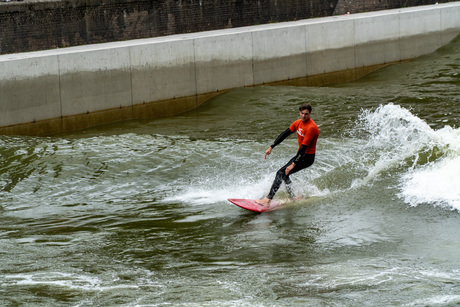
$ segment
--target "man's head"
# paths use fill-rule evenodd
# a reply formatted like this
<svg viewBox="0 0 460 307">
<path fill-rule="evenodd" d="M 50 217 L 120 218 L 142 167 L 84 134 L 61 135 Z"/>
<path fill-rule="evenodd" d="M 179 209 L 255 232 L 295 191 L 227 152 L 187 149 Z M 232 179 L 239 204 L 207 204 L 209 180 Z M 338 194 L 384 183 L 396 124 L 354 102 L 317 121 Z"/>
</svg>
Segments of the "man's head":
<svg viewBox="0 0 460 307">
<path fill-rule="evenodd" d="M 306 103 L 302 104 L 299 108 L 299 111 L 308 110 L 310 114 L 312 112 L 312 108 L 310 104 Z"/>
<path fill-rule="evenodd" d="M 304 122 L 308 121 L 310 118 L 310 116 L 312 109 L 311 105 L 307 103 L 304 103 L 299 107 L 300 115 L 301 120 Z"/>
</svg>

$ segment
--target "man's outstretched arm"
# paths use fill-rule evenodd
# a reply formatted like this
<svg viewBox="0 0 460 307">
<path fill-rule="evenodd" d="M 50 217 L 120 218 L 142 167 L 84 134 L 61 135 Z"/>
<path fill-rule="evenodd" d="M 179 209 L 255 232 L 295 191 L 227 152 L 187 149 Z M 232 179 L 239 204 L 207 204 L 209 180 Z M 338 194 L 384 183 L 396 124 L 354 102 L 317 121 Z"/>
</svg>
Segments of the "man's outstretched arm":
<svg viewBox="0 0 460 307">
<path fill-rule="evenodd" d="M 292 133 L 289 128 L 288 128 L 277 137 L 275 141 L 265 152 L 264 160 L 267 156 L 271 154 L 272 149 L 279 144 Z"/>
</svg>

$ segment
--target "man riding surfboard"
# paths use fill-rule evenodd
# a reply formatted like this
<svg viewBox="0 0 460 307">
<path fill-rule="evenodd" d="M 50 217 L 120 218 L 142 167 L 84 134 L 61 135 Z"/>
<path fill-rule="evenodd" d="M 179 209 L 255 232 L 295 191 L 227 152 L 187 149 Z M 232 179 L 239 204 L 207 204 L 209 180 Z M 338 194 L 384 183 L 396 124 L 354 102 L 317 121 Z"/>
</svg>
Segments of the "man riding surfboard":
<svg viewBox="0 0 460 307">
<path fill-rule="evenodd" d="M 295 173 L 310 166 L 314 163 L 316 150 L 316 145 L 319 134 L 319 130 L 315 122 L 310 117 L 312 110 L 311 104 L 306 103 L 299 106 L 300 118 L 292 123 L 289 128 L 280 134 L 275 141 L 265 152 L 264 159 L 271 154 L 272 150 L 278 145 L 287 137 L 296 131 L 297 133 L 299 148 L 297 153 L 288 163 L 278 170 L 268 195 L 266 198 L 256 200 L 256 202 L 264 206 L 268 207 L 271 201 L 283 182 L 285 183 L 289 194 L 292 199 L 294 196 L 291 187 L 290 175 Z"/>
</svg>

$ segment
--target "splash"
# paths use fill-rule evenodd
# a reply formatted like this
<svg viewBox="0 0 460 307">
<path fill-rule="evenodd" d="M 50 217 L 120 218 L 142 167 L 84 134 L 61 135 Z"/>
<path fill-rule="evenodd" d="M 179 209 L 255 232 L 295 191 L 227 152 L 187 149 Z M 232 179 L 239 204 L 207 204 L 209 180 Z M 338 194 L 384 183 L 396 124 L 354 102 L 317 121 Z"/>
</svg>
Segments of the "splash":
<svg viewBox="0 0 460 307">
<path fill-rule="evenodd" d="M 393 170 L 403 170 L 400 187 L 401 191 L 399 195 L 408 205 L 415 206 L 427 203 L 448 208 L 460 210 L 460 130 L 447 126 L 438 130 L 434 130 L 425 122 L 406 109 L 394 104 L 388 104 L 378 108 L 373 112 L 365 109 L 360 117 L 359 129 L 369 137 L 364 152 L 373 153 L 372 158 L 368 162 L 369 169 L 366 176 L 354 181 L 353 187 L 358 187 L 368 183 L 383 173 Z"/>
<path fill-rule="evenodd" d="M 363 128 L 370 136 L 368 146 L 371 147 L 390 148 L 394 150 L 406 151 L 408 148 L 412 151 L 420 149 L 420 147 L 430 142 L 434 132 L 426 122 L 414 115 L 408 110 L 398 105 L 390 104 L 378 107 L 373 113 L 371 110 L 364 110 L 359 118 L 362 123 Z"/>
<path fill-rule="evenodd" d="M 459 141 L 459 131 L 449 127 L 434 131 L 427 123 L 407 109 L 395 104 L 387 104 L 372 110 L 363 110 L 356 125 L 351 131 L 356 134 L 351 138 L 339 139 L 321 139 L 318 158 L 313 167 L 307 171 L 296 174 L 293 185 L 296 194 L 308 197 L 317 196 L 323 197 L 337 195 L 344 192 L 370 186 L 390 177 L 396 178 L 392 182 L 393 187 L 402 191 L 400 197 L 412 206 L 428 202 L 438 204 L 442 203 L 453 208 L 460 207 L 455 201 L 460 198 L 457 194 L 451 192 L 458 184 L 454 166 L 459 160 L 450 160 L 460 156 Z M 274 173 L 296 149 L 295 138 L 284 142 L 272 158 L 264 160 L 261 154 L 266 145 L 257 142 L 245 141 L 244 146 L 228 138 L 225 142 L 203 141 L 184 144 L 194 155 L 200 157 L 194 168 L 189 170 L 183 180 L 176 180 L 177 188 L 172 190 L 162 201 L 169 203 L 185 203 L 198 206 L 220 202 L 225 202 L 227 198 L 260 198 L 266 196 L 274 177 Z M 428 195 L 427 183 L 420 182 L 417 176 L 426 176 L 431 177 L 435 176 L 438 183 L 446 188 L 448 183 L 454 185 L 444 190 L 437 188 L 437 193 L 442 195 Z M 454 173 L 431 174 L 444 166 L 440 163 L 447 163 L 446 169 Z M 276 197 L 286 197 L 285 189 L 283 185 Z M 213 148 L 215 152 L 210 153 L 208 148 Z"/>
<path fill-rule="evenodd" d="M 427 164 L 412 168 L 402 177 L 401 184 L 401 192 L 399 196 L 412 206 L 416 206 L 422 204 L 432 204 L 438 206 L 460 211 L 460 129 L 455 129 L 448 126 L 434 132 L 432 142 L 441 149 L 442 157 Z"/>
<path fill-rule="evenodd" d="M 431 156 L 430 151 L 434 148 L 432 143 L 434 132 L 424 121 L 414 115 L 408 110 L 398 105 L 390 104 L 378 107 L 375 111 L 369 110 L 363 110 L 358 120 L 356 127 L 351 134 L 355 137 L 364 135 L 367 142 L 360 150 L 363 154 L 359 159 L 362 164 L 361 168 L 366 169 L 367 175 L 362 178 L 355 179 L 351 187 L 356 188 L 368 184 L 373 180 L 379 177 L 383 173 L 402 166 L 408 161 L 418 162 L 420 156 L 427 157 Z"/>
<path fill-rule="evenodd" d="M 235 198 L 235 195 L 240 198 L 260 198 L 264 195 L 266 188 L 270 183 L 270 179 L 267 175 L 265 178 L 239 178 L 233 177 L 233 179 L 225 178 L 226 177 L 221 175 L 210 179 L 211 180 L 200 179 L 189 186 L 178 194 L 169 196 L 164 199 L 165 202 L 179 202 L 197 205 L 210 204 L 217 202 L 225 202 L 229 198 Z"/>
<path fill-rule="evenodd" d="M 407 173 L 402 179 L 401 191 L 400 195 L 404 201 L 412 206 L 416 206 L 422 204 L 432 204 L 446 208 L 460 211 L 460 156 L 453 158 L 445 158 L 438 162 L 430 164 L 422 168 L 416 169 Z"/>
</svg>

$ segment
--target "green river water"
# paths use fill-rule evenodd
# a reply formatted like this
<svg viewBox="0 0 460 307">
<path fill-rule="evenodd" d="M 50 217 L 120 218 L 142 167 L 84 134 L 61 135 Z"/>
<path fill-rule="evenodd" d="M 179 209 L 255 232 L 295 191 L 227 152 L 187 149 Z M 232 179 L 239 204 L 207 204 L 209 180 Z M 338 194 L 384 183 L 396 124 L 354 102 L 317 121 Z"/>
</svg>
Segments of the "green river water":
<svg viewBox="0 0 460 307">
<path fill-rule="evenodd" d="M 450 306 L 460 304 L 460 42 L 458 38 L 435 53 L 410 62 L 386 67 L 358 81 L 337 86 L 315 88 L 282 86 L 276 87 L 265 86 L 235 89 L 212 99 L 196 110 L 170 118 L 125 122 L 54 137 L 0 137 L 0 306 Z M 298 116 L 298 105 L 309 101 L 313 107 L 312 117 L 321 129 L 315 165 L 292 176 L 295 192 L 306 198 L 273 212 L 255 214 L 230 204 L 226 198 L 258 198 L 266 195 L 276 172 L 297 150 L 297 140 L 293 135 L 275 149 L 269 159 L 264 160 L 264 151 Z M 286 198 L 283 186 L 276 197 Z"/>
</svg>

